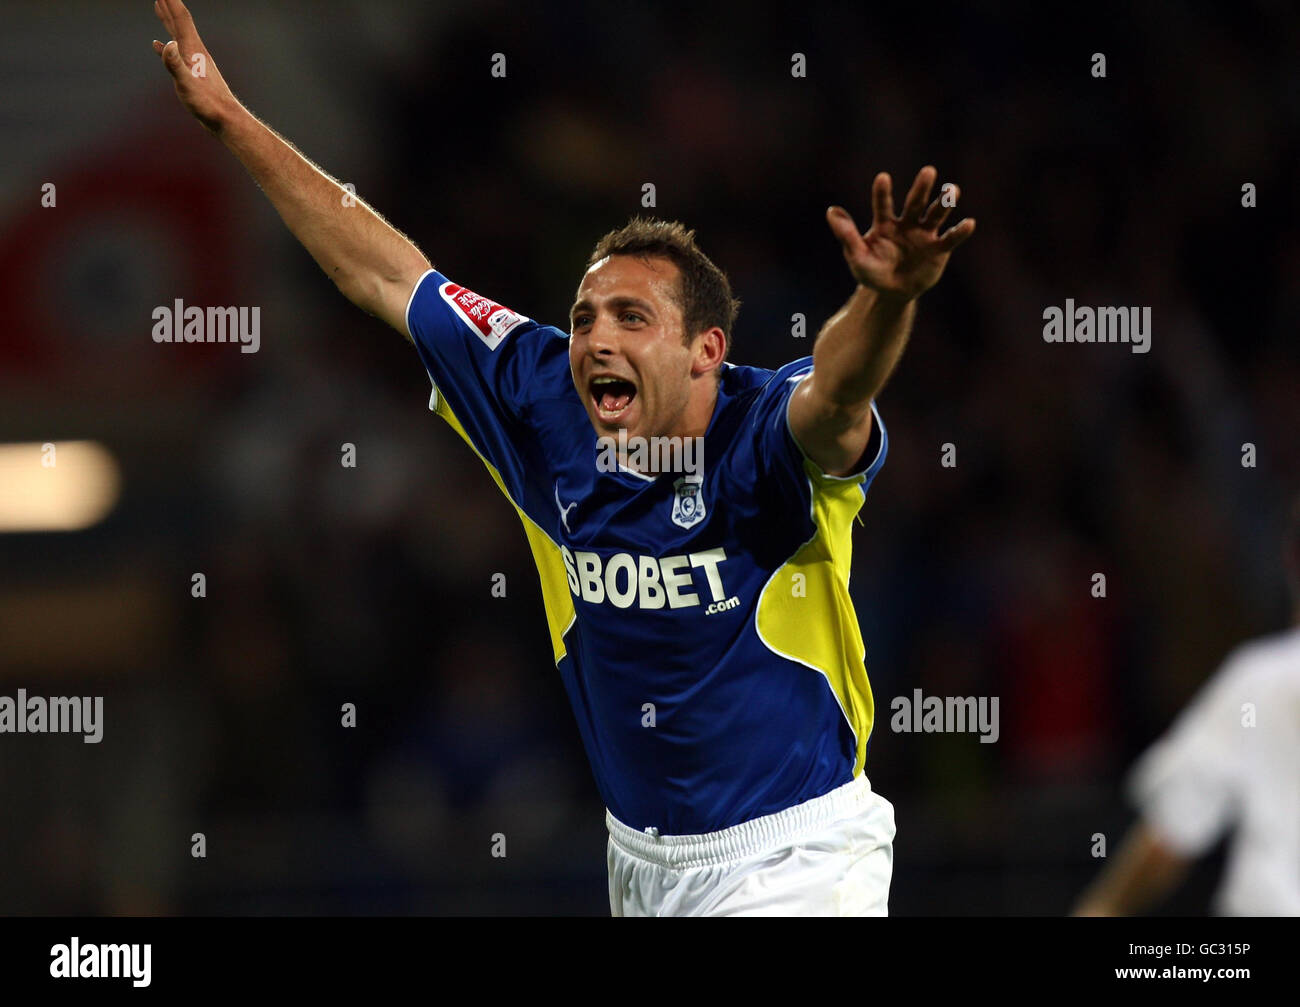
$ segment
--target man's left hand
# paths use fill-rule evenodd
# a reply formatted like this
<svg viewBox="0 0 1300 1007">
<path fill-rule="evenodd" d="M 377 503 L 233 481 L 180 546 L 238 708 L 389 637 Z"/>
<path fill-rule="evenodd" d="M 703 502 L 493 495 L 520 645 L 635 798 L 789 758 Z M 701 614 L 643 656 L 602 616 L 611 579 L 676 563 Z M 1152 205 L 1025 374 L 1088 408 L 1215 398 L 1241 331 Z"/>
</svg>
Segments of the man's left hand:
<svg viewBox="0 0 1300 1007">
<path fill-rule="evenodd" d="M 872 189 L 873 221 L 870 231 L 860 233 L 851 216 L 840 206 L 831 206 L 827 212 L 828 225 L 841 243 L 846 262 L 857 281 L 881 295 L 903 301 L 913 300 L 937 283 L 952 251 L 975 231 L 975 219 L 966 218 L 940 235 L 938 231 L 959 196 L 959 188 L 955 185 L 925 208 L 938 171 L 927 165 L 920 170 L 906 198 L 901 216 L 894 215 L 891 177 L 888 173 L 880 172 L 874 180 Z"/>
</svg>

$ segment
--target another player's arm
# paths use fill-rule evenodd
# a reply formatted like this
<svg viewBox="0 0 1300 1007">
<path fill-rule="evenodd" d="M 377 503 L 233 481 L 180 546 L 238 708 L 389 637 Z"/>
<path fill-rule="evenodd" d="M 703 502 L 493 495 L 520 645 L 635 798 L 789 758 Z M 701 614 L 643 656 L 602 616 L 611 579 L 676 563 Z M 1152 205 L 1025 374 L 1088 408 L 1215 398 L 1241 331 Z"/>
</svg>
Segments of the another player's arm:
<svg viewBox="0 0 1300 1007">
<path fill-rule="evenodd" d="M 1145 823 L 1139 823 L 1128 834 L 1114 857 L 1080 898 L 1071 915 L 1078 916 L 1124 916 L 1140 912 L 1163 899 L 1183 880 L 1193 860 L 1178 853 L 1163 841 L 1158 833 Z"/>
<path fill-rule="evenodd" d="M 397 329 L 409 340 L 404 313 L 416 281 L 431 265 L 415 244 L 250 113 L 234 96 L 200 39 L 191 16 L 181 0 L 156 0 L 154 10 L 174 40 L 165 44 L 155 40 L 152 46 L 173 78 L 180 102 L 241 161 L 276 209 L 285 223 L 348 300 Z M 202 54 L 198 65 L 191 57 Z M 204 74 L 195 75 L 200 64 Z"/>
<path fill-rule="evenodd" d="M 920 170 L 907 196 L 901 216 L 894 216 L 890 175 L 881 172 L 873 182 L 873 224 L 869 231 L 861 235 L 848 212 L 837 206 L 827 209 L 827 219 L 859 286 L 844 307 L 825 323 L 814 346 L 814 372 L 798 385 L 790 400 L 789 413 L 790 428 L 803 450 L 828 474 L 841 475 L 851 471 L 866 449 L 871 433 L 871 404 L 900 358 L 914 320 L 916 299 L 939 280 L 951 252 L 975 231 L 975 219 L 965 219 L 940 236 L 938 231 L 958 197 L 955 185 L 948 200 L 940 198 L 925 208 L 937 171 L 930 165 Z"/>
</svg>

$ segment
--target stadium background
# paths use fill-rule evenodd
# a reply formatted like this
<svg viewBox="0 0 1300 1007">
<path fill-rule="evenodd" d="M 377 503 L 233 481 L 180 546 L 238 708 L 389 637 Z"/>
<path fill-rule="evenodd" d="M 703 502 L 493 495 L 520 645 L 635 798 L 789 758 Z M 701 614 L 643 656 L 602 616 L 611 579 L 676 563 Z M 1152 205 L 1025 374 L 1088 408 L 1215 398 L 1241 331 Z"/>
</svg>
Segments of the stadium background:
<svg viewBox="0 0 1300 1007">
<path fill-rule="evenodd" d="M 686 220 L 744 300 L 732 359 L 772 367 L 811 351 L 812 333 L 852 290 L 823 209 L 839 201 L 866 227 L 871 175 L 888 169 L 900 193 L 923 163 L 958 183 L 979 229 L 922 303 L 910 348 L 880 401 L 892 448 L 856 529 L 853 582 L 879 714 L 866 770 L 897 810 L 893 914 L 1061 914 L 1093 873 L 1092 833 L 1117 841 L 1132 816 L 1117 790 L 1124 771 L 1238 640 L 1285 625 L 1287 609 L 1277 547 L 1286 497 L 1300 483 L 1297 208 L 1300 18 L 1286 4 L 1097 6 L 1071 14 L 986 2 L 944 16 L 812 3 L 718 14 L 696 5 L 333 2 L 262 4 L 195 2 L 195 21 L 232 87 L 254 111 L 407 232 L 448 275 L 527 314 L 562 326 L 587 252 L 600 235 L 638 211 L 642 183 L 656 184 L 659 215 Z M 148 41 L 164 36 L 147 3 L 8 3 L 0 49 L 0 441 L 100 440 L 119 460 L 123 497 L 107 519 L 86 532 L 0 535 L 0 693 L 105 696 L 105 741 L 0 735 L 0 913 L 606 913 L 603 814 L 549 650 L 534 573 L 518 519 L 471 453 L 426 409 L 429 381 L 408 345 L 340 298 L 235 161 L 181 109 Z M 261 306 L 261 352 L 152 343 L 150 311 L 179 297 L 188 304 Z M 887 704 L 917 687 L 929 695 L 999 695 L 1001 739 L 891 733 Z M 1153 347 L 1045 345 L 1041 311 L 1065 301 L 1152 307 Z M 1219 866 L 1212 857 L 1162 912 L 1203 912 Z M 357 703 L 358 727 L 339 727 L 341 703 Z M 191 833 L 207 835 L 207 859 L 189 857 Z M 491 53 L 507 54 L 507 78 L 489 77 Z M 192 572 L 207 574 L 208 597 L 190 598 Z M 807 54 L 808 78 L 791 78 L 791 53 Z M 1240 207 L 1245 181 L 1259 186 L 1259 208 Z M 43 182 L 57 183 L 58 207 L 40 208 Z M 809 339 L 791 338 L 793 313 L 808 316 Z M 1092 572 L 1107 574 L 1108 598 L 1090 596 Z M 1092 52 L 1106 53 L 1108 78 L 1090 76 Z M 942 443 L 957 445 L 957 468 L 939 467 Z M 341 443 L 357 445 L 357 468 L 340 467 Z M 492 834 L 507 836 L 507 858 L 490 857 Z M 1245 441 L 1258 446 L 1258 467 L 1242 468 Z"/>
</svg>

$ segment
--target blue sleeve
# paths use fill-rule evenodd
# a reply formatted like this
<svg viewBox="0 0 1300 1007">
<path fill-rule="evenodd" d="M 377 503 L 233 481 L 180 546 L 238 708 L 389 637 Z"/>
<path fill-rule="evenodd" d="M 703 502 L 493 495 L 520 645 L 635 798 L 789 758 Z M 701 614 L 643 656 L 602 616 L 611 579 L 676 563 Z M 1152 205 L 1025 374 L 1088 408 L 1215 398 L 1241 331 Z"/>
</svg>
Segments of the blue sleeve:
<svg viewBox="0 0 1300 1007">
<path fill-rule="evenodd" d="M 529 414 L 533 401 L 548 394 L 561 368 L 557 361 L 564 357 L 563 378 L 568 381 L 567 336 L 451 281 L 437 270 L 429 270 L 417 281 L 407 307 L 406 321 L 412 340 L 434 386 L 430 406 L 459 430 L 478 453 L 501 473 L 515 500 L 519 499 L 530 435 Z"/>
<path fill-rule="evenodd" d="M 834 482 L 858 482 L 864 494 L 885 460 L 888 447 L 887 433 L 873 399 L 871 406 L 873 419 L 870 437 L 863 454 L 850 473 L 839 476 L 829 475 L 803 451 L 790 429 L 788 412 L 791 396 L 801 380 L 813 371 L 812 357 L 806 357 L 779 368 L 761 390 L 751 410 L 753 428 L 755 465 L 759 478 L 760 491 L 778 493 L 785 499 L 798 499 L 808 506 L 810 491 L 809 479 L 815 484 Z"/>
</svg>

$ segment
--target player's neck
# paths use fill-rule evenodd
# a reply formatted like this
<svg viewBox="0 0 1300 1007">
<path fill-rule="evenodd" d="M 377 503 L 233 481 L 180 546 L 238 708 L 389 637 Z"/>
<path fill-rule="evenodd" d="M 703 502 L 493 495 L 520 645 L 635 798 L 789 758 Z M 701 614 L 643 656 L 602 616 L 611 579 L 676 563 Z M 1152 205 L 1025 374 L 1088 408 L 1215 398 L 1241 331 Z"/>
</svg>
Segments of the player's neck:
<svg viewBox="0 0 1300 1007">
<path fill-rule="evenodd" d="M 693 394 L 675 427 L 666 433 L 657 436 L 681 446 L 680 454 L 672 456 L 679 461 L 683 459 L 689 464 L 687 474 L 697 474 L 702 465 L 702 453 L 703 439 L 710 425 L 719 402 L 718 381 L 713 381 L 710 386 L 700 388 L 698 394 Z M 655 452 L 626 450 L 623 443 L 618 443 L 619 463 L 625 468 L 643 475 L 658 475 L 664 472 L 662 455 Z"/>
<path fill-rule="evenodd" d="M 702 386 L 696 389 L 683 415 L 682 428 L 678 435 L 684 437 L 703 437 L 709 428 L 719 400 L 717 380 L 704 379 Z"/>
</svg>

